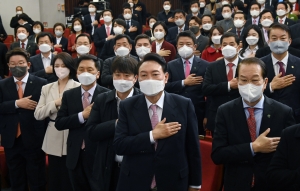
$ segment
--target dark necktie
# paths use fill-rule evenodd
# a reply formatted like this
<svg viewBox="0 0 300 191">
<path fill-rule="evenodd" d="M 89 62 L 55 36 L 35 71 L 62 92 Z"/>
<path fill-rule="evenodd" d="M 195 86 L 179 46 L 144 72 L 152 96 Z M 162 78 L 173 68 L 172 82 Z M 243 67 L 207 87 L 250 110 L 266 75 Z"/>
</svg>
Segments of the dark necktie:
<svg viewBox="0 0 300 191">
<path fill-rule="evenodd" d="M 131 28 L 130 27 L 129 22 L 127 19 L 126 24 L 127 29 Z"/>
<path fill-rule="evenodd" d="M 233 78 L 233 69 L 232 68 L 234 64 L 233 63 L 229 63 L 227 64 L 229 68 L 229 70 L 227 76 L 228 81 L 231 81 Z"/>
<path fill-rule="evenodd" d="M 278 61 L 277 64 L 278 64 L 280 68 L 279 69 L 279 74 L 281 71 L 282 75 L 280 76 L 285 76 L 285 71 L 283 62 Z"/>
<path fill-rule="evenodd" d="M 25 43 L 22 42 L 21 45 L 22 47 L 21 48 L 25 49 Z"/>
<path fill-rule="evenodd" d="M 241 31 L 239 30 L 237 30 L 238 39 L 239 38 L 240 38 Z"/>
</svg>

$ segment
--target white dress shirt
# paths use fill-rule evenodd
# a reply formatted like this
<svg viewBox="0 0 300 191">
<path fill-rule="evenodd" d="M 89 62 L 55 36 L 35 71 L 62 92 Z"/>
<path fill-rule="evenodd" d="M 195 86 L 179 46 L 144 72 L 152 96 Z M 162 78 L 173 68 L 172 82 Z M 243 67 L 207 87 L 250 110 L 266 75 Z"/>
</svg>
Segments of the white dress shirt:
<svg viewBox="0 0 300 191">
<path fill-rule="evenodd" d="M 92 98 L 97 85 L 97 82 L 92 88 L 88 90 L 89 94 L 90 94 L 88 99 L 89 99 L 90 104 L 91 103 Z M 78 114 L 78 118 L 81 125 L 82 124 L 86 121 L 85 120 L 83 116 L 82 112 L 79 112 Z M 81 96 L 83 98 L 81 98 L 83 102 L 84 95 L 85 90 L 81 87 Z M 82 102 L 80 103 L 81 105 L 82 103 Z"/>
<path fill-rule="evenodd" d="M 164 41 L 163 41 L 160 43 L 159 44 L 156 40 L 155 44 L 156 42 L 156 53 L 157 53 L 161 50 L 162 44 Z"/>
<path fill-rule="evenodd" d="M 284 18 L 279 18 L 278 16 L 278 22 L 279 24 L 281 19 L 282 20 L 282 24 L 284 24 L 286 19 L 286 16 L 282 17 Z"/>
<path fill-rule="evenodd" d="M 232 62 L 227 61 L 229 60 L 224 59 L 226 68 L 226 75 L 228 74 L 230 67 L 229 68 L 228 63 L 233 63 L 232 69 L 233 71 L 233 78 L 235 78 L 236 70 L 238 63 L 239 59 L 238 55 L 237 58 Z M 228 91 L 232 90 L 230 88 L 230 82 L 228 82 Z"/>
<path fill-rule="evenodd" d="M 27 73 L 23 78 L 21 81 L 23 82 L 21 86 L 23 91 L 23 95 L 26 87 L 26 84 L 28 80 L 29 74 L 29 72 L 27 72 Z M 14 77 L 13 78 L 16 85 L 17 90 L 18 92 L 19 87 L 17 83 L 15 82 L 20 81 Z M 19 108 L 16 103 L 17 99 L 15 102 L 15 108 Z"/>
<path fill-rule="evenodd" d="M 60 42 L 62 38 L 63 37 L 58 38 L 60 37 L 56 37 L 56 44 L 60 44 Z"/>
<path fill-rule="evenodd" d="M 185 28 L 185 24 L 181 27 L 182 28 L 178 27 L 178 33 L 182 32 L 180 30 L 181 28 L 183 32 Z"/>
<path fill-rule="evenodd" d="M 242 54 L 243 58 L 249 58 L 247 57 L 253 53 L 256 53 L 257 49 L 258 51 L 258 46 L 256 46 L 252 51 L 249 47 L 249 45 L 245 50 L 244 54 L 243 55 Z"/>
<path fill-rule="evenodd" d="M 52 54 L 50 53 L 48 57 L 44 57 L 44 56 L 42 53 L 41 56 L 44 67 L 45 70 L 48 66 L 52 65 L 51 64 Z"/>
<path fill-rule="evenodd" d="M 275 74 L 276 75 L 280 74 L 279 73 L 280 66 L 276 63 L 280 60 L 278 60 L 273 56 L 273 55 L 272 53 L 271 55 L 272 61 Z M 284 69 L 286 72 L 287 67 L 289 54 L 287 54 L 281 61 L 283 64 Z M 270 92 L 273 93 L 273 91 L 270 84 Z"/>
<path fill-rule="evenodd" d="M 21 42 L 20 40 L 20 48 L 22 48 L 22 43 L 24 43 L 24 48 L 26 49 L 27 48 L 28 40 L 27 38 L 25 42 Z"/>
<path fill-rule="evenodd" d="M 92 36 L 94 33 L 94 27 L 93 23 L 95 20 L 95 15 L 97 14 L 91 14 L 91 16 L 90 14 L 91 18 L 92 24 L 91 22 L 92 30 Z"/>
</svg>

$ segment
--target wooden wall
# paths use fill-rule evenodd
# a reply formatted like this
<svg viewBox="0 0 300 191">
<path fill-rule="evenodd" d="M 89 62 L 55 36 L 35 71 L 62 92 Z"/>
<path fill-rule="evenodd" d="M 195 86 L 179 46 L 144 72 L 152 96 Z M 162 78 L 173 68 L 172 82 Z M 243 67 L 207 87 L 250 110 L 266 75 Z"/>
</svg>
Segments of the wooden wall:
<svg viewBox="0 0 300 191">
<path fill-rule="evenodd" d="M 157 13 L 163 10 L 162 4 L 163 6 L 163 0 L 141 0 L 141 2 L 145 3 L 147 10 L 147 12 L 152 14 L 153 15 L 157 16 Z M 122 14 L 122 4 L 125 2 L 127 2 L 127 0 L 110 0 L 110 4 L 111 4 L 110 8 L 112 9 L 115 19 L 121 12 Z M 65 0 L 65 8 L 66 16 L 73 14 L 73 7 L 76 7 L 78 3 L 79 0 Z M 179 0 L 172 0 L 172 9 L 182 9 L 181 1 Z"/>
</svg>

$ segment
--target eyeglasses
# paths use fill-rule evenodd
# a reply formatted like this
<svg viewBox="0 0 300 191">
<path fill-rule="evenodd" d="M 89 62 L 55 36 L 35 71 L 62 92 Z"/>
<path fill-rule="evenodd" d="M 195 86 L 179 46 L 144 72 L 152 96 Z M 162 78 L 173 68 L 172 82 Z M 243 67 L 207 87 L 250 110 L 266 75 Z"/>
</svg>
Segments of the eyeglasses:
<svg viewBox="0 0 300 191">
<path fill-rule="evenodd" d="M 23 66 L 27 64 L 27 62 L 26 62 L 22 61 L 24 62 L 14 63 L 9 63 L 9 66 L 12 67 L 19 66 Z"/>
</svg>

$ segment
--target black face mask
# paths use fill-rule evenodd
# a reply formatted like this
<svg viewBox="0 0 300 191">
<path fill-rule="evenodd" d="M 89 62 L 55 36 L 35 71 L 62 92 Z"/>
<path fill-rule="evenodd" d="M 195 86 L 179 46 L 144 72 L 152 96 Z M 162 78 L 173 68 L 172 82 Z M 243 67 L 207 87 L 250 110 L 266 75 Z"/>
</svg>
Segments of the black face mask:
<svg viewBox="0 0 300 191">
<path fill-rule="evenodd" d="M 193 33 L 196 34 L 199 32 L 200 28 L 197 26 L 193 26 L 188 29 Z"/>
<path fill-rule="evenodd" d="M 16 67 L 10 67 L 10 70 L 13 76 L 16 77 L 21 77 L 25 75 L 27 71 L 27 66 L 23 67 L 19 66 L 14 66 Z"/>
</svg>

